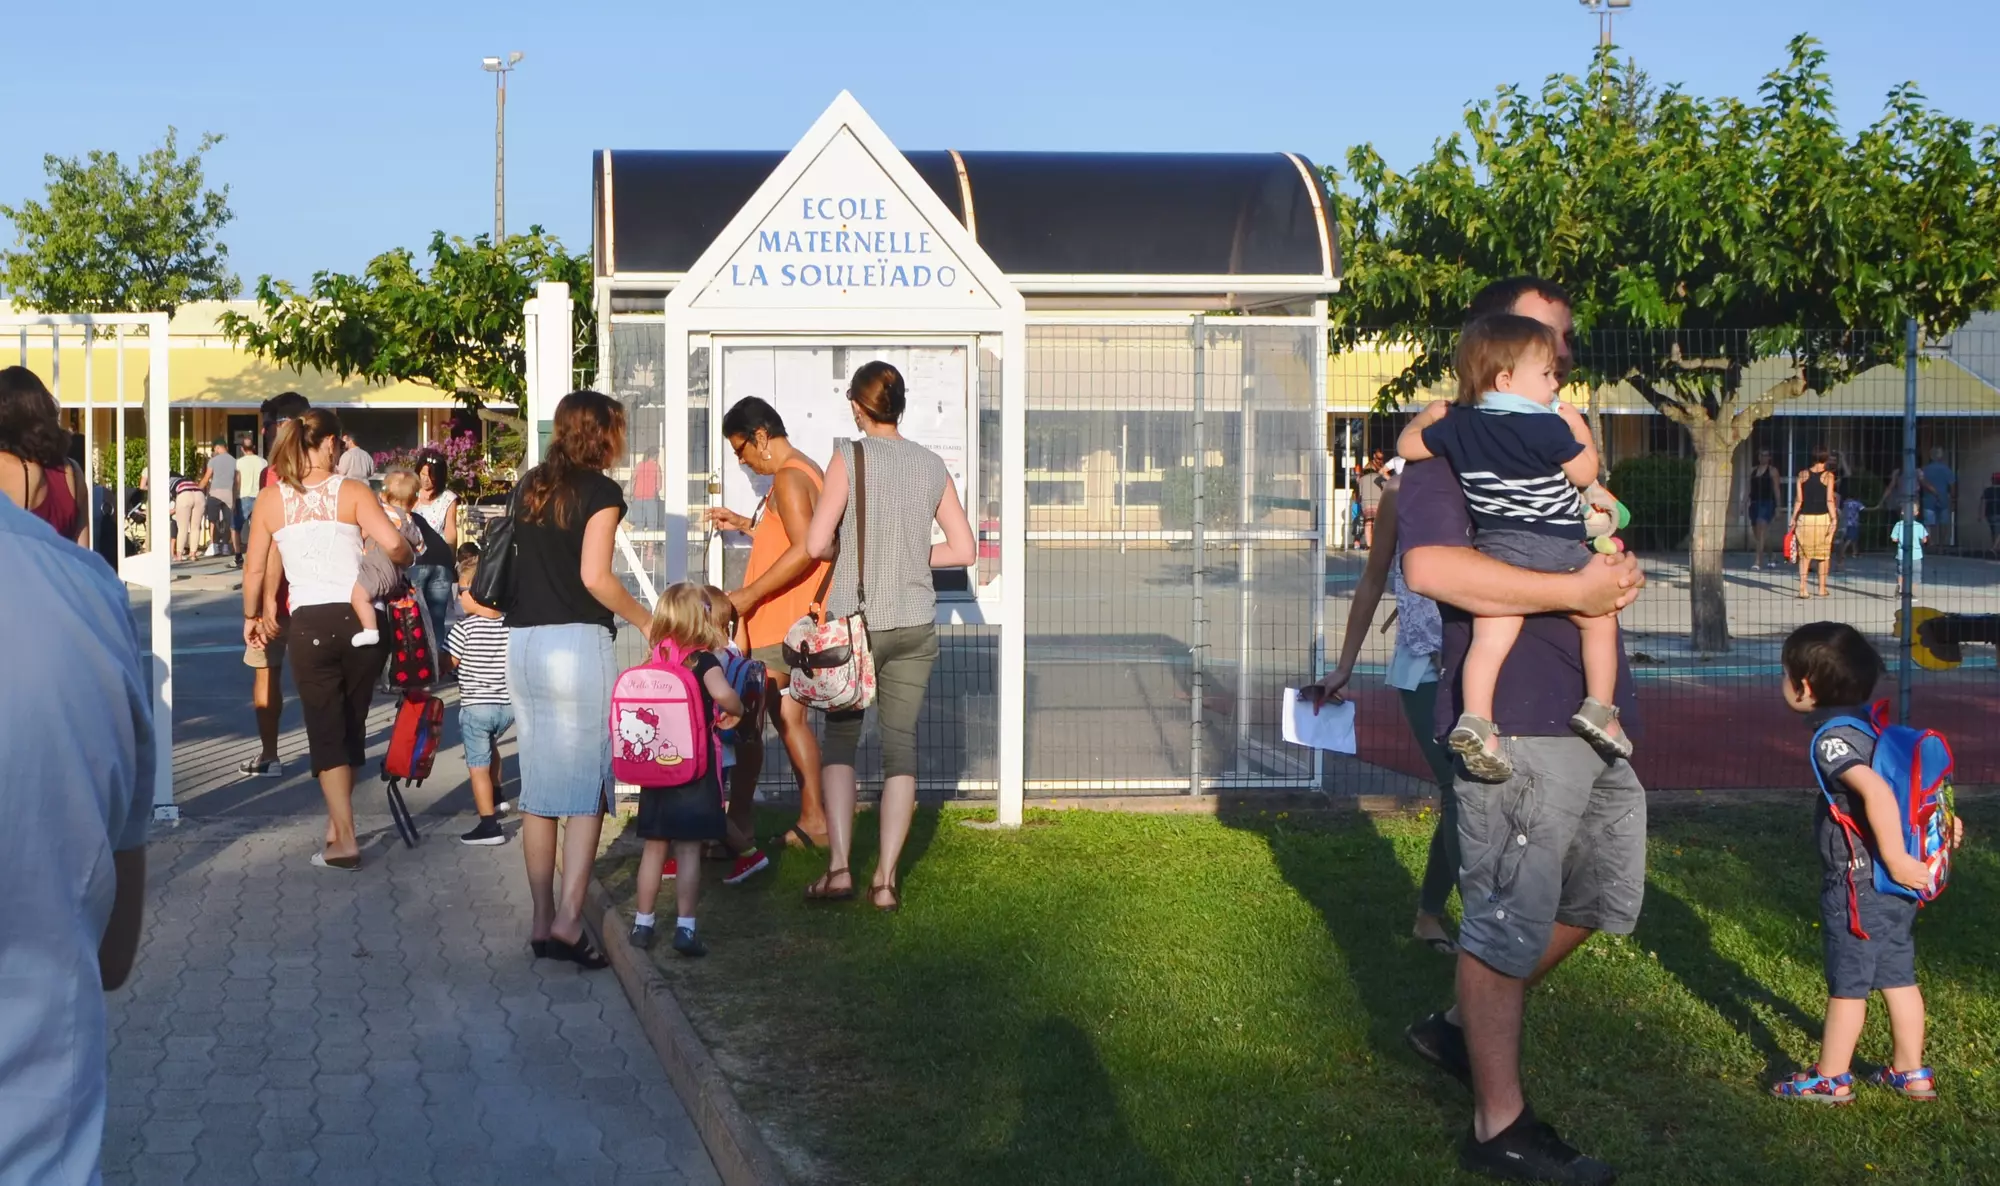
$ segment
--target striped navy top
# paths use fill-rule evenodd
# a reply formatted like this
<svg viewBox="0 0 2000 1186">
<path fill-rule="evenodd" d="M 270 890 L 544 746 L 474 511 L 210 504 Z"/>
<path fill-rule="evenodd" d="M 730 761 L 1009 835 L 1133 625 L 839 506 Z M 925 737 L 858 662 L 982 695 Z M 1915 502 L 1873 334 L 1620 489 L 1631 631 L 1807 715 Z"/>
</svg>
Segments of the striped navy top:
<svg viewBox="0 0 2000 1186">
<path fill-rule="evenodd" d="M 1456 407 L 1423 431 L 1423 442 L 1430 452 L 1449 461 L 1463 490 L 1474 524 L 1480 530 L 1511 530 L 1578 540 L 1586 539 L 1582 497 L 1561 467 L 1584 450 L 1562 418 L 1552 412 L 1539 414 Z"/>
<path fill-rule="evenodd" d="M 447 640 L 447 650 L 458 661 L 458 679 L 461 705 L 506 705 L 511 703 L 507 674 L 508 652 L 508 629 L 504 618 L 490 618 L 468 615 L 453 625 Z"/>
</svg>

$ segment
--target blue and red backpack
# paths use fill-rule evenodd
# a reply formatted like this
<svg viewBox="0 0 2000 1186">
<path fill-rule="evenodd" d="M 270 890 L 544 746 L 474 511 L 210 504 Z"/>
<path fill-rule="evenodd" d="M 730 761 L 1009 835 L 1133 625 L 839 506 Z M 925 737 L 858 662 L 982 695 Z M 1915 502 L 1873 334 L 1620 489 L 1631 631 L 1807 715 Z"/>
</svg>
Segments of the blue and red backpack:
<svg viewBox="0 0 2000 1186">
<path fill-rule="evenodd" d="M 1895 882 L 1879 860 L 1874 862 L 1873 874 L 1875 891 L 1927 904 L 1942 893 L 1949 879 L 1955 798 L 1950 778 L 1955 764 L 1947 739 L 1934 730 L 1891 724 L 1886 700 L 1871 706 L 1868 721 L 1846 715 L 1825 720 L 1813 737 L 1812 752 L 1819 753 L 1819 743 L 1829 729 L 1845 726 L 1870 734 L 1876 739 L 1871 769 L 1888 783 L 1895 796 L 1902 839 L 1907 854 L 1928 865 L 1931 882 L 1924 890 L 1913 890 Z M 1815 762 L 1814 773 L 1831 814 L 1846 836 L 1851 858 L 1865 848 L 1865 831 L 1841 805 Z M 1870 938 L 1861 926 L 1851 864 L 1849 871 L 1849 930 L 1861 939 Z"/>
</svg>

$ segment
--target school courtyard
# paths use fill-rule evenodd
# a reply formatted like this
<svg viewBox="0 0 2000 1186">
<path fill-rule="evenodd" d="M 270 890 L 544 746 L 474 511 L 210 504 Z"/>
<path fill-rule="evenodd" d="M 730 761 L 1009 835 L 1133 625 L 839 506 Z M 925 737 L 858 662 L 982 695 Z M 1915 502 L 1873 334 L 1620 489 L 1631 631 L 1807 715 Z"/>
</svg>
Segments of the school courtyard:
<svg viewBox="0 0 2000 1186">
<path fill-rule="evenodd" d="M 783 1180 L 801 1186 L 897 1183 L 1436 1183 L 1452 1177 L 1467 1098 L 1404 1051 L 1400 1028 L 1449 993 L 1450 964 L 1406 936 L 1431 815 L 1372 816 L 1253 797 L 1225 797 L 1210 815 L 1033 811 L 1020 832 L 976 830 L 977 807 L 920 813 L 899 915 L 799 901 L 819 861 L 783 851 L 769 874 L 704 894 L 705 962 L 653 953 L 657 971 Z M 724 1180 L 614 976 L 529 960 L 519 849 L 458 846 L 470 802 L 453 728 L 430 782 L 410 796 L 424 840 L 412 849 L 395 839 L 378 778 L 364 777 L 355 797 L 367 868 L 353 879 L 307 866 L 322 822 L 292 704 L 281 743 L 287 777 L 244 782 L 228 771 L 253 746 L 231 570 L 211 561 L 174 582 L 178 824 L 158 828 L 152 852 L 152 910 L 132 985 L 113 997 L 106 1182 L 714 1183 Z M 1646 910 L 1636 937 L 1596 940 L 1538 994 L 1525 1045 L 1527 1088 L 1538 1109 L 1638 1182 L 1982 1181 L 2000 1173 L 1987 1133 L 2000 1111 L 1983 1038 L 2000 1009 L 1991 956 L 1993 851 L 1976 839 L 1953 890 L 1923 916 L 1920 952 L 1944 1101 L 1923 1111 L 1874 1091 L 1841 1116 L 1768 1101 L 1764 1082 L 1811 1057 L 1821 1003 L 1808 801 L 1749 793 L 1655 797 Z M 1768 695 L 1769 640 L 1791 622 L 1783 587 L 1732 569 L 1731 591 L 1764 626 L 1709 678 L 1745 713 Z M 1826 613 L 1887 622 L 1887 591 L 1864 565 L 1838 581 Z M 629 895 L 634 846 L 614 836 L 598 868 L 615 904 Z M 1703 684 L 1661 634 L 1634 640 L 1675 683 Z M 1976 838 L 2000 826 L 1988 798 L 1970 795 L 1966 811 Z M 1071 683 L 1107 661 L 1043 665 L 1039 678 Z M 1341 561 L 1329 579 L 1334 629 L 1352 574 Z M 1991 571 L 1967 560 L 1940 572 L 1952 590 Z M 1654 564 L 1653 603 L 1671 606 L 1673 577 Z M 1887 1037 L 1874 1020 L 1860 1056 L 1879 1060 Z M 855 861 L 865 869 L 874 845 L 865 817 Z M 369 748 L 379 754 L 390 718 L 382 705 Z M 1173 556 L 1145 557 L 1170 582 Z M 1990 667 L 1960 677 L 1992 686 Z"/>
</svg>

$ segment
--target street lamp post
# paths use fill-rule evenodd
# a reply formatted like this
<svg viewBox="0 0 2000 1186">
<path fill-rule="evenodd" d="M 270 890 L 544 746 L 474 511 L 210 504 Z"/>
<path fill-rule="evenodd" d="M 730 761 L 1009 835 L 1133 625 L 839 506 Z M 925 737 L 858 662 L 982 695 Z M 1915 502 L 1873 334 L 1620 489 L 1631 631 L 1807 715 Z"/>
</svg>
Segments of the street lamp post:
<svg viewBox="0 0 2000 1186">
<path fill-rule="evenodd" d="M 494 212 L 494 231 L 493 240 L 496 247 L 504 241 L 504 141 L 506 89 L 507 76 L 525 58 L 521 51 L 511 51 L 504 58 L 489 56 L 482 59 L 482 68 L 496 75 L 496 142 Z"/>
<path fill-rule="evenodd" d="M 1614 17 L 1620 10 L 1628 10 L 1631 6 L 1632 0 L 1578 0 L 1582 6 L 1598 18 L 1601 48 L 1613 45 L 1613 32 L 1612 25 Z"/>
</svg>

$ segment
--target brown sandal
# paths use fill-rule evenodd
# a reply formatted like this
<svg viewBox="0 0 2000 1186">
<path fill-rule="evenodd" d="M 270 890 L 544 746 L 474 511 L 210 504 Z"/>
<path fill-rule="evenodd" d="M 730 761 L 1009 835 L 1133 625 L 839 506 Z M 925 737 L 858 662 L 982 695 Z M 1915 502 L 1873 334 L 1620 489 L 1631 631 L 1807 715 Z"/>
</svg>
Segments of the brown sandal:
<svg viewBox="0 0 2000 1186">
<path fill-rule="evenodd" d="M 901 904 L 899 887 L 893 884 L 877 885 L 871 887 L 871 902 L 879 912 L 892 913 L 900 910 Z M 889 904 L 883 905 L 878 899 L 882 893 L 887 893 L 890 899 Z"/>
<path fill-rule="evenodd" d="M 804 892 L 806 900 L 812 902 L 831 902 L 850 901 L 854 899 L 855 893 L 850 870 L 846 868 L 830 869 L 819 879 L 809 885 Z M 849 883 L 844 889 L 836 890 L 831 887 L 831 878 L 844 873 L 850 877 Z"/>
</svg>

